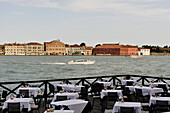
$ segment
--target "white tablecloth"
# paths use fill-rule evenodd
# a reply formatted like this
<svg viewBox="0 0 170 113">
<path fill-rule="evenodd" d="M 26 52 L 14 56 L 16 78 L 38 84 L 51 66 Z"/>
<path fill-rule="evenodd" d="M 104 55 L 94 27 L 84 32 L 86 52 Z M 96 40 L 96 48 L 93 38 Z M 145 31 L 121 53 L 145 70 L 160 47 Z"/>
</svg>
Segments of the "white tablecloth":
<svg viewBox="0 0 170 113">
<path fill-rule="evenodd" d="M 156 104 L 156 100 L 164 101 L 168 101 L 169 106 L 170 104 L 170 97 L 151 97 L 153 96 L 150 97 L 149 106 L 152 104 L 155 105 Z"/>
<path fill-rule="evenodd" d="M 142 89 L 143 96 L 144 95 L 149 95 L 147 94 L 152 95 L 155 93 L 159 93 L 163 92 L 163 89 L 161 88 L 154 88 L 142 86 L 143 87 L 137 86 L 125 86 L 130 88 L 128 89 L 133 92 L 137 92 L 135 91 L 136 87 L 138 89 Z"/>
<path fill-rule="evenodd" d="M 44 113 L 74 113 L 74 110 L 54 110 L 54 112 L 49 112 L 45 111 Z"/>
<path fill-rule="evenodd" d="M 24 105 L 24 108 L 28 108 L 28 111 L 32 110 L 31 109 L 31 104 L 34 104 L 34 100 L 31 98 L 14 98 L 13 100 L 9 99 L 8 100 L 4 102 L 3 109 L 8 108 L 8 103 L 11 103 L 20 102 L 21 109 L 22 108 L 23 108 Z"/>
<path fill-rule="evenodd" d="M 75 91 L 80 92 L 81 91 L 81 87 L 85 87 L 86 86 L 76 85 L 77 86 L 70 84 L 54 84 L 55 89 L 57 90 L 57 86 L 58 86 L 62 87 L 63 90 L 68 91 Z"/>
<path fill-rule="evenodd" d="M 136 80 L 121 80 L 121 85 L 127 85 L 127 81 L 133 82 L 136 83 Z"/>
<path fill-rule="evenodd" d="M 108 88 L 106 87 L 111 86 L 111 82 L 98 81 L 94 82 L 97 83 L 103 84 L 104 88 Z"/>
<path fill-rule="evenodd" d="M 119 112 L 121 106 L 122 107 L 134 107 L 135 113 L 141 113 L 141 103 L 137 102 L 126 102 L 122 103 L 120 102 L 116 102 L 113 108 L 112 113 Z"/>
<path fill-rule="evenodd" d="M 166 85 L 167 91 L 169 88 L 168 84 L 167 84 L 163 82 L 155 82 L 153 83 L 149 83 L 149 86 L 157 87 L 159 84 Z"/>
<path fill-rule="evenodd" d="M 88 101 L 86 101 L 78 99 L 73 99 L 71 100 L 67 100 L 55 102 L 52 102 L 49 104 L 54 105 L 64 105 L 69 106 L 67 107 L 71 110 L 74 110 L 74 113 L 81 113 L 85 107 L 87 105 Z"/>
<path fill-rule="evenodd" d="M 18 94 L 19 94 L 19 90 L 29 90 L 29 94 L 35 96 L 33 97 L 37 97 L 37 94 L 40 93 L 41 93 L 41 92 L 40 88 L 36 87 L 30 87 L 24 88 L 26 87 L 22 88 L 18 88 L 16 92 Z"/>
<path fill-rule="evenodd" d="M 120 95 L 122 98 L 122 90 L 110 90 L 106 89 L 108 90 L 102 90 L 101 93 L 101 99 L 103 99 L 103 97 L 108 95 L 108 92 L 117 92 L 117 94 L 120 98 Z"/>
<path fill-rule="evenodd" d="M 55 94 L 53 99 L 52 102 L 54 102 L 56 100 L 57 96 L 67 96 L 67 98 L 68 100 L 73 99 L 77 99 L 79 97 L 78 93 L 73 93 L 66 92 L 62 93 L 59 93 Z"/>
</svg>

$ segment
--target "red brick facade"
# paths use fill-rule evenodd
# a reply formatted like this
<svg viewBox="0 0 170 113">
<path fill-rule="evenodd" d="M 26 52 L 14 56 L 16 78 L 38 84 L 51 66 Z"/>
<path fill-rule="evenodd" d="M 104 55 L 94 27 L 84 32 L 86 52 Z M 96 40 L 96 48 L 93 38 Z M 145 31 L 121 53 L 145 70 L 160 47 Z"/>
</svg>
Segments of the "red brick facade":
<svg viewBox="0 0 170 113">
<path fill-rule="evenodd" d="M 136 46 L 125 45 L 115 44 L 103 44 L 103 45 L 96 47 L 93 49 L 93 55 L 120 55 L 124 56 L 131 55 L 137 55 L 138 53 L 138 47 Z"/>
</svg>

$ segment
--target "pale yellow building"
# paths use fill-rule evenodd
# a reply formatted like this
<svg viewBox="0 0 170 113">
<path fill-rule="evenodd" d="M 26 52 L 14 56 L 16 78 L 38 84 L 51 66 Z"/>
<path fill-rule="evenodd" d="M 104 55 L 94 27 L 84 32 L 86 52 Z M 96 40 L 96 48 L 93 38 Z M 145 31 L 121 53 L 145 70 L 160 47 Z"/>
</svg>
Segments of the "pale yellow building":
<svg viewBox="0 0 170 113">
<path fill-rule="evenodd" d="M 46 55 L 65 55 L 65 44 L 61 42 L 59 41 L 61 40 L 54 40 L 50 42 L 44 42 L 44 50 Z"/>
<path fill-rule="evenodd" d="M 87 56 L 91 56 L 92 55 L 92 51 L 93 47 L 89 46 L 86 46 L 85 48 L 84 55 Z"/>
<path fill-rule="evenodd" d="M 5 55 L 25 55 L 25 44 L 21 44 L 13 43 L 11 44 L 4 44 L 5 51 Z"/>
<path fill-rule="evenodd" d="M 44 55 L 44 45 L 36 42 L 31 42 L 29 43 L 28 43 L 25 45 L 26 55 Z"/>
<path fill-rule="evenodd" d="M 92 51 L 93 47 L 89 46 L 80 46 L 76 44 L 75 45 L 71 45 L 66 47 L 66 55 L 84 55 L 87 56 L 85 55 L 89 56 L 92 55 Z"/>
</svg>

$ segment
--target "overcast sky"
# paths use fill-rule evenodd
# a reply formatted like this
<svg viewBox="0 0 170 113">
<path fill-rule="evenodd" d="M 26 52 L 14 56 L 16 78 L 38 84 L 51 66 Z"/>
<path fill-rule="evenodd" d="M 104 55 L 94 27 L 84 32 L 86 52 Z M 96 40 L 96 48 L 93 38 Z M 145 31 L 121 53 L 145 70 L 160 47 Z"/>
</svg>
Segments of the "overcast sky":
<svg viewBox="0 0 170 113">
<path fill-rule="evenodd" d="M 166 45 L 170 45 L 170 0 L 0 0 L 0 44 L 6 43 L 19 42 L 27 43 L 28 42 L 33 42 L 37 41 L 41 43 L 45 41 L 51 41 L 56 39 L 60 39 L 60 41 L 65 43 L 72 44 L 84 42 L 88 45 L 94 46 L 99 43 L 116 43 L 138 45 L 140 46 L 145 44 L 162 46 Z"/>
</svg>

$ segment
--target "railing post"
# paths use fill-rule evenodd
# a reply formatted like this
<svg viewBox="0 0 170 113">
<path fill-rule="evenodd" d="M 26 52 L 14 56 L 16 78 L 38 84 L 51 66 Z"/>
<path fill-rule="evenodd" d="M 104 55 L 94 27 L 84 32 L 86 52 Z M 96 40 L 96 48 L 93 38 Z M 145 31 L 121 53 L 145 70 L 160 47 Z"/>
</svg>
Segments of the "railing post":
<svg viewBox="0 0 170 113">
<path fill-rule="evenodd" d="M 83 86 L 84 84 L 85 79 L 81 79 L 82 83 Z"/>
<path fill-rule="evenodd" d="M 145 85 L 144 80 L 145 82 L 145 77 L 142 77 L 142 85 L 144 86 Z"/>
<path fill-rule="evenodd" d="M 116 82 L 115 79 L 116 81 L 115 77 L 112 77 L 113 81 L 113 85 L 117 84 L 114 82 Z"/>
<path fill-rule="evenodd" d="M 47 93 L 47 81 L 43 81 L 45 82 L 45 84 L 44 97 L 45 105 L 45 109 L 47 109 L 47 106 L 46 105 L 48 96 Z"/>
</svg>

